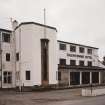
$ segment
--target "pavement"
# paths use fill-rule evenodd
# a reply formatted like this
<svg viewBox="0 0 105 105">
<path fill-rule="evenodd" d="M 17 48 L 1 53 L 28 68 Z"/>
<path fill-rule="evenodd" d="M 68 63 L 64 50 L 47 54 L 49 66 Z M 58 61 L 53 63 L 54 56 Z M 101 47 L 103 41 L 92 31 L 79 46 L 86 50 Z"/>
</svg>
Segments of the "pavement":
<svg viewBox="0 0 105 105">
<path fill-rule="evenodd" d="M 81 94 L 81 89 L 67 89 L 63 90 L 57 90 L 53 91 L 39 92 L 22 92 L 22 93 L 10 91 L 0 91 L 0 105 L 78 105 L 76 104 L 81 105 L 105 105 L 105 96 L 91 97 L 82 97 Z"/>
</svg>

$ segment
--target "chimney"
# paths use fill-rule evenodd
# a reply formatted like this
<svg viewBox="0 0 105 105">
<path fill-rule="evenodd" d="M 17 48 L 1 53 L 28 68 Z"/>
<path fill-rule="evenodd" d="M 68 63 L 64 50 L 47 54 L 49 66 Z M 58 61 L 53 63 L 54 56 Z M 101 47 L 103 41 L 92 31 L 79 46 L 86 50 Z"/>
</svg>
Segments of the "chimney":
<svg viewBox="0 0 105 105">
<path fill-rule="evenodd" d="M 15 19 L 12 23 L 12 27 L 14 31 L 15 29 L 18 25 L 18 21 L 16 20 Z"/>
</svg>

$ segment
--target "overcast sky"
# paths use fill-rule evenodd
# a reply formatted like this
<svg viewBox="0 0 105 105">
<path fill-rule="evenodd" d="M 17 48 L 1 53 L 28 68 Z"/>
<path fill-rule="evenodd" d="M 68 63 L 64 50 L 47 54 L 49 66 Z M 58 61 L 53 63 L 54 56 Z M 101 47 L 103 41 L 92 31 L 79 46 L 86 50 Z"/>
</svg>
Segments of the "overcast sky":
<svg viewBox="0 0 105 105">
<path fill-rule="evenodd" d="M 47 25 L 50 25 L 56 27 L 58 31 L 58 39 L 61 40 L 77 43 L 92 46 L 99 47 L 99 56 L 102 58 L 105 54 L 105 0 L 0 0 L 0 27 L 2 28 L 6 28 L 10 27 L 10 20 L 11 16 L 12 18 L 17 20 L 20 22 L 29 21 L 33 21 L 41 23 L 43 23 L 43 8 L 46 8 L 46 21 Z"/>
</svg>

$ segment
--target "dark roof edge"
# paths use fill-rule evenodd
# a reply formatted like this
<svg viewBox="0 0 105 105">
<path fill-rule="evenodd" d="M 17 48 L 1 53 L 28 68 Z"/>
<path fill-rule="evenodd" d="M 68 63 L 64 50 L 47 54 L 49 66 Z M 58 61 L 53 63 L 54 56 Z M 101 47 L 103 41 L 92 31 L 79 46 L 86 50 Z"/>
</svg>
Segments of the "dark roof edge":
<svg viewBox="0 0 105 105">
<path fill-rule="evenodd" d="M 0 31 L 12 32 L 12 30 L 11 30 L 0 28 Z"/>
<path fill-rule="evenodd" d="M 80 65 L 73 66 L 67 65 L 61 66 L 63 65 L 58 64 L 58 69 L 64 69 L 62 68 L 73 69 L 82 69 L 87 70 L 85 69 L 96 70 L 105 70 L 105 68 L 97 66 L 89 66 L 91 67 L 87 66 L 78 66 Z"/>
<path fill-rule="evenodd" d="M 95 47 L 84 45 L 75 43 L 65 42 L 67 41 L 56 40 L 59 42 L 63 43 L 76 45 L 86 47 L 91 48 L 98 49 L 100 49 Z"/>
<path fill-rule="evenodd" d="M 41 26 L 52 29 L 56 30 L 57 33 L 57 29 L 54 27 L 53 27 L 39 23 L 33 22 L 23 22 L 19 24 L 20 25 L 16 27 L 15 30 L 21 26 L 22 25 L 33 24 Z"/>
</svg>

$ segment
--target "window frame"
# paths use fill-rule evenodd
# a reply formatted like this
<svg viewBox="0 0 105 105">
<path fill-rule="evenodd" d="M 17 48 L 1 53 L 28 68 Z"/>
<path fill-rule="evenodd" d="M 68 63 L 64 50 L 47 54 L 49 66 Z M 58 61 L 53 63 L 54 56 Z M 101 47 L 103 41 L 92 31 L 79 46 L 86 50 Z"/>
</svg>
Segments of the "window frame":
<svg viewBox="0 0 105 105">
<path fill-rule="evenodd" d="M 6 60 L 8 63 L 11 59 L 11 57 L 10 53 L 6 53 Z"/>
<path fill-rule="evenodd" d="M 70 60 L 70 66 L 76 66 L 76 60 Z M 71 64 L 72 61 L 75 61 Z M 74 63 L 75 62 L 75 63 Z"/>
<path fill-rule="evenodd" d="M 88 67 L 92 67 L 92 61 L 88 61 L 87 65 Z M 89 65 L 89 63 L 90 63 L 90 64 Z"/>
<path fill-rule="evenodd" d="M 85 48 L 83 47 L 79 47 L 79 53 L 85 53 Z M 83 52 L 82 50 L 83 48 Z"/>
<path fill-rule="evenodd" d="M 62 65 L 66 65 L 66 60 L 67 59 L 61 58 L 59 60 L 59 64 Z M 64 64 L 64 62 L 62 63 L 60 62 L 64 60 L 65 62 Z"/>
<path fill-rule="evenodd" d="M 88 48 L 87 51 L 88 54 L 92 55 L 92 49 Z M 89 50 L 90 50 L 90 51 L 89 52 Z"/>
<path fill-rule="evenodd" d="M 59 43 L 59 48 L 60 50 L 64 50 L 65 52 L 66 48 L 66 44 L 63 43 Z"/>
<path fill-rule="evenodd" d="M 62 80 L 61 79 L 61 71 L 58 71 L 58 81 Z"/>
<path fill-rule="evenodd" d="M 26 70 L 25 75 L 25 80 L 31 80 L 31 71 L 30 70 Z M 29 73 L 29 74 L 28 75 L 28 73 Z"/>
<path fill-rule="evenodd" d="M 12 84 L 12 72 L 10 71 L 4 71 L 3 74 L 3 83 L 6 84 Z M 7 74 L 4 74 L 5 73 Z"/>
<path fill-rule="evenodd" d="M 74 45 L 70 45 L 70 51 L 72 52 L 76 52 L 76 46 Z"/>
<path fill-rule="evenodd" d="M 16 61 L 19 61 L 19 52 L 17 52 L 16 55 Z"/>
<path fill-rule="evenodd" d="M 81 60 L 79 61 L 79 66 L 85 66 L 85 61 L 84 60 Z M 81 62 L 83 62 L 81 63 Z M 83 63 L 83 64 L 82 64 Z"/>
<path fill-rule="evenodd" d="M 6 43 L 10 43 L 11 41 L 11 34 L 10 33 L 2 32 L 2 41 Z M 10 37 L 7 37 L 8 36 Z"/>
</svg>

